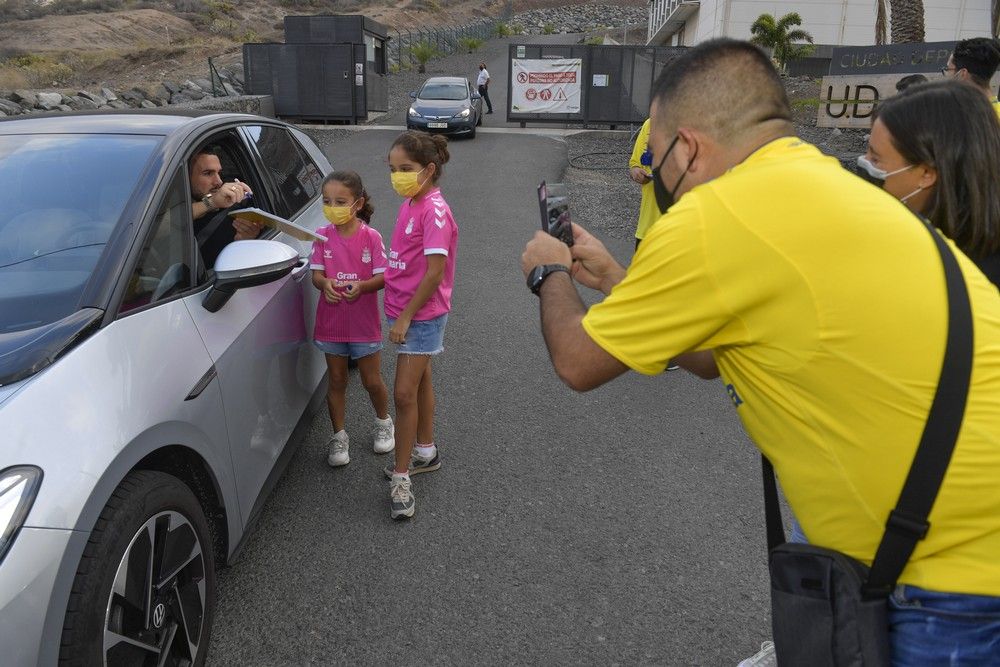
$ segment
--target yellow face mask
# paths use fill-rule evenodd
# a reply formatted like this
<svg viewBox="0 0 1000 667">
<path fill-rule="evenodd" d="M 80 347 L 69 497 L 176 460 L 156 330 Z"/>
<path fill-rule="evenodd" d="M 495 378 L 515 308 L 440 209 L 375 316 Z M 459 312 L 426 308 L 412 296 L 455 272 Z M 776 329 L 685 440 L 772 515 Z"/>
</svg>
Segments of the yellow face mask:
<svg viewBox="0 0 1000 667">
<path fill-rule="evenodd" d="M 391 173 L 390 177 L 393 188 L 400 196 L 407 197 L 412 197 L 420 190 L 423 184 L 419 182 L 419 174 L 425 170 L 423 169 L 418 172 L 403 172 L 399 171 Z"/>
<path fill-rule="evenodd" d="M 354 203 L 349 206 L 337 206 L 323 205 L 323 211 L 325 216 L 328 221 L 337 226 L 345 224 L 351 221 L 355 216 L 353 209 Z"/>
</svg>

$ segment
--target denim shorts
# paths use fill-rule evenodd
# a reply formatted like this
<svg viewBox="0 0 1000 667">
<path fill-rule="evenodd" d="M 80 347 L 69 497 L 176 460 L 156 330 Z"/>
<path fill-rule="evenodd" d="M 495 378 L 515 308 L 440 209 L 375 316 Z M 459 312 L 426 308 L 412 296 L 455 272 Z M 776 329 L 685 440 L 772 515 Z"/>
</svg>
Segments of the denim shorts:
<svg viewBox="0 0 1000 667">
<path fill-rule="evenodd" d="M 314 341 L 317 348 L 325 354 L 336 356 L 347 357 L 356 360 L 370 355 L 380 351 L 383 346 L 382 341 L 360 343 L 356 342 L 336 342 Z"/>
<path fill-rule="evenodd" d="M 405 337 L 405 342 L 397 347 L 397 353 L 404 354 L 437 355 L 444 350 L 443 343 L 448 314 L 445 314 L 430 320 L 412 321 Z M 387 318 L 389 329 L 393 326 L 396 320 L 392 318 Z"/>
<path fill-rule="evenodd" d="M 933 665 L 957 665 L 1000 666 L 1000 597 L 934 592 L 907 585 L 900 585 L 889 599 L 889 618 L 892 664 L 896 667 L 923 667 Z"/>
</svg>

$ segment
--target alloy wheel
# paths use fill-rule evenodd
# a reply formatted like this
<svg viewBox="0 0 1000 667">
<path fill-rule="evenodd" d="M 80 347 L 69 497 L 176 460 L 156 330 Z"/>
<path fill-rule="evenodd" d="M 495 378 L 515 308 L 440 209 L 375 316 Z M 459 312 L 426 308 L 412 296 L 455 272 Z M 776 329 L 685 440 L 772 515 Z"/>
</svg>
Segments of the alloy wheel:
<svg viewBox="0 0 1000 667">
<path fill-rule="evenodd" d="M 203 635 L 206 607 L 205 560 L 202 545 L 192 524 L 186 517 L 175 511 L 163 511 L 149 518 L 132 538 L 118 567 L 108 600 L 104 628 L 103 651 L 105 667 L 116 667 L 120 665 L 185 666 L 195 663 Z"/>
</svg>

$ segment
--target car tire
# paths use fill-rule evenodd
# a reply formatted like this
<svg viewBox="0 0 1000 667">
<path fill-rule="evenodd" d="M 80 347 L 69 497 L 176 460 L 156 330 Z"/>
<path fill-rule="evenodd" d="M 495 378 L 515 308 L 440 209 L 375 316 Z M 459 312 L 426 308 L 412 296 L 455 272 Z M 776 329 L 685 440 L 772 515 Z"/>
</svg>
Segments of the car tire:
<svg viewBox="0 0 1000 667">
<path fill-rule="evenodd" d="M 213 544 L 204 512 L 193 492 L 176 477 L 157 471 L 133 471 L 120 483 L 100 515 L 86 545 L 74 581 L 64 623 L 59 662 L 60 666 L 157 664 L 202 666 L 206 659 L 216 599 L 216 582 Z M 168 659 L 163 662 L 153 659 L 152 647 L 168 651 Z"/>
<path fill-rule="evenodd" d="M 469 139 L 474 139 L 476 136 L 476 125 L 473 125 L 469 134 L 468 135 Z"/>
<path fill-rule="evenodd" d="M 479 113 L 477 117 L 476 125 L 477 127 L 482 125 L 483 118 L 482 117 L 482 113 Z"/>
</svg>

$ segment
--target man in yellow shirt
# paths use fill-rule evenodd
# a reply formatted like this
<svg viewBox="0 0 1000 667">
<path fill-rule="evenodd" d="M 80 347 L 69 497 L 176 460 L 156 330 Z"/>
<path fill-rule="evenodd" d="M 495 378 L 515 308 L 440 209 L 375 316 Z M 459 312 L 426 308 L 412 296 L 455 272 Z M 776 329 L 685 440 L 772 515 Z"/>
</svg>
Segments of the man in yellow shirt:
<svg viewBox="0 0 1000 667">
<path fill-rule="evenodd" d="M 948 307 L 941 261 L 928 230 L 898 200 L 842 169 L 837 162 L 794 136 L 790 108 L 779 77 L 765 54 L 747 43 L 724 39 L 701 43 L 667 66 L 653 90 L 650 140 L 658 205 L 667 214 L 650 230 L 627 270 L 617 264 L 596 238 L 577 226 L 572 250 L 540 232 L 526 247 L 521 264 L 541 302 L 541 326 L 556 373 L 574 390 L 588 391 L 630 370 L 658 374 L 672 358 L 703 377 L 719 376 L 751 438 L 773 463 L 792 507 L 810 541 L 870 564 L 919 442 L 942 365 Z M 995 659 L 1000 637 L 1000 308 L 995 289 L 965 256 L 955 250 L 971 301 L 975 335 L 974 365 L 963 427 L 930 519 L 931 529 L 913 553 L 889 602 L 894 664 L 929 664 L 955 650 L 970 661 Z M 569 275 L 579 283 L 604 292 L 605 300 L 586 311 Z M 936 626 L 932 650 L 917 645 Z"/>
<path fill-rule="evenodd" d="M 1000 118 L 1000 103 L 990 88 L 990 81 L 1000 65 L 1000 43 L 994 38 L 978 37 L 959 41 L 942 72 L 947 77 L 952 77 L 967 81 L 983 90 L 993 104 L 995 110 Z"/>
<path fill-rule="evenodd" d="M 640 208 L 635 236 L 636 240 L 635 245 L 637 250 L 649 227 L 662 215 L 656 206 L 651 174 L 651 166 L 649 162 L 651 155 L 648 149 L 648 143 L 650 122 L 648 117 L 641 127 L 635 140 L 632 153 L 629 161 L 629 174 L 631 179 L 641 186 L 641 199 Z"/>
</svg>

